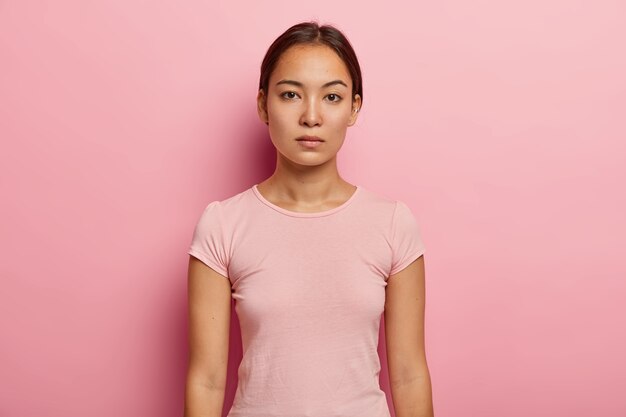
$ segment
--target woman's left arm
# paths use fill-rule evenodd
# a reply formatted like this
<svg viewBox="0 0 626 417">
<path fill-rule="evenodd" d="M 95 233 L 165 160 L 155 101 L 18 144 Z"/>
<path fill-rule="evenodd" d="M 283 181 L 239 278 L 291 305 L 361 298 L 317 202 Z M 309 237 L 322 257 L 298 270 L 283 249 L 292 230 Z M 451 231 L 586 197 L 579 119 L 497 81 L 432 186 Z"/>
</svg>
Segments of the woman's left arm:
<svg viewBox="0 0 626 417">
<path fill-rule="evenodd" d="M 424 255 L 420 257 L 401 271 L 389 277 L 386 288 L 386 295 L 384 315 L 387 352 L 387 359 L 391 390 L 396 417 L 434 417 L 431 382 L 425 354 L 424 331 L 425 279 Z"/>
</svg>

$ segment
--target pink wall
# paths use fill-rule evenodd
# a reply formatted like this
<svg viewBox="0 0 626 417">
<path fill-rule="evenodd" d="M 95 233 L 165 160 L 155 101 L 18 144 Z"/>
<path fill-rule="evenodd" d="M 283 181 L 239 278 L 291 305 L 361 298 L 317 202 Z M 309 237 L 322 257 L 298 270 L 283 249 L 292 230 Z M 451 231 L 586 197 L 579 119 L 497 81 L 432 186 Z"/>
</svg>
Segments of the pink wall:
<svg viewBox="0 0 626 417">
<path fill-rule="evenodd" d="M 626 416 L 626 335 L 625 281 L 626 79 L 624 3 L 616 1 L 460 1 L 380 3 L 319 1 L 310 3 L 268 2 L 10 1 L 0 2 L 0 207 L 1 253 L 0 330 L 0 415 L 9 417 L 126 416 L 181 416 L 187 355 L 186 288 L 187 249 L 195 221 L 209 200 L 227 197 L 272 174 L 274 159 L 265 125 L 256 118 L 255 101 L 259 65 L 269 43 L 290 25 L 309 18 L 336 24 L 348 34 L 360 57 L 364 78 L 364 107 L 340 154 L 340 171 L 350 181 L 410 203 L 420 221 L 427 244 L 427 345 L 437 417 Z M 232 398 L 240 351 L 238 330 L 234 327 L 228 405 Z M 388 390 L 385 367 L 382 384 Z"/>
</svg>

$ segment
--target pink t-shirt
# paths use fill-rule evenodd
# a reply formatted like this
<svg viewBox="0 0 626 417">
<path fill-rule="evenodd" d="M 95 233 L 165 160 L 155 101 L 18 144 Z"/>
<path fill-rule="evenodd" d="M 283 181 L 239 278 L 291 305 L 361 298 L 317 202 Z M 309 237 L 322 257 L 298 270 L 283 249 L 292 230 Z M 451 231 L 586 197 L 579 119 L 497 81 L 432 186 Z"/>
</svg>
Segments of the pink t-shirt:
<svg viewBox="0 0 626 417">
<path fill-rule="evenodd" d="M 210 202 L 199 218 L 188 253 L 202 261 L 230 281 L 236 312 L 241 326 L 243 357 L 238 370 L 238 386 L 229 417 L 390 417 L 385 394 L 379 386 L 380 360 L 377 352 L 380 320 L 384 309 L 386 280 L 426 252 L 416 220 L 406 204 L 383 197 L 359 186 L 350 198 L 340 206 L 325 211 L 310 213 L 290 211 L 272 203 L 261 195 L 255 185 L 225 200 Z"/>
</svg>

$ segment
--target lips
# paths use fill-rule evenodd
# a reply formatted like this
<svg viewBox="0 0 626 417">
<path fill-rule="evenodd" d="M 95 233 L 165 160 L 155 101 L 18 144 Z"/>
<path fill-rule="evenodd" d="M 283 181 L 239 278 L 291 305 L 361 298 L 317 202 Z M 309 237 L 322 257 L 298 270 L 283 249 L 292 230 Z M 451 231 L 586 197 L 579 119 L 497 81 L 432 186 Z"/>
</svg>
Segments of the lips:
<svg viewBox="0 0 626 417">
<path fill-rule="evenodd" d="M 322 143 L 324 143 L 324 140 L 320 138 L 315 136 L 304 135 L 295 139 L 298 143 L 300 147 L 301 146 L 306 149 L 311 150 L 315 149 L 322 146 Z"/>
<path fill-rule="evenodd" d="M 314 136 L 313 136 L 303 135 L 305 136 L 301 136 L 296 139 L 298 141 L 310 141 L 308 142 L 316 141 L 323 142 L 324 140 L 318 137 Z"/>
</svg>

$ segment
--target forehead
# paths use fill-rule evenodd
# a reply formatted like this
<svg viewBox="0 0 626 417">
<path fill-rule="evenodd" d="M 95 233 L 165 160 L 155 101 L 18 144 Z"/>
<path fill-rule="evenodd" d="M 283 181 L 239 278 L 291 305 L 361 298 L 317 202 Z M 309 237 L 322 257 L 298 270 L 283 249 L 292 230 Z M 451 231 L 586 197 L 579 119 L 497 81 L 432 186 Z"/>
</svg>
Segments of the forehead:
<svg viewBox="0 0 626 417">
<path fill-rule="evenodd" d="M 305 83 L 318 84 L 322 84 L 330 80 L 343 79 L 349 86 L 351 82 L 350 74 L 346 65 L 334 50 L 325 45 L 296 45 L 289 48 L 281 55 L 273 72 L 270 81 L 272 85 L 277 81 L 285 78 L 297 80 Z"/>
</svg>

